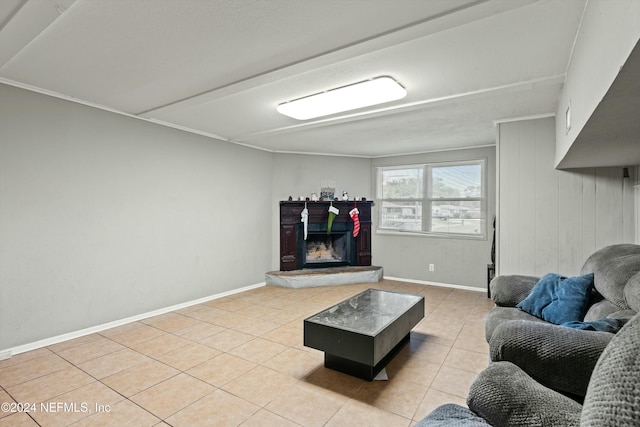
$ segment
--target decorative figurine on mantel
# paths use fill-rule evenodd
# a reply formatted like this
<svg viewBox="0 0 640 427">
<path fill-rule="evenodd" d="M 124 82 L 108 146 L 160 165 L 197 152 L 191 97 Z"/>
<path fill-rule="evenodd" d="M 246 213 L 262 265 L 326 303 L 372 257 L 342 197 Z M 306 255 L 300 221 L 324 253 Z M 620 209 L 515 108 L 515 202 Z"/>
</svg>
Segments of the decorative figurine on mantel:
<svg viewBox="0 0 640 427">
<path fill-rule="evenodd" d="M 342 195 L 342 199 L 343 201 L 347 201 L 349 200 L 349 196 L 347 191 L 343 191 Z"/>
<path fill-rule="evenodd" d="M 316 193 L 314 192 L 312 192 L 311 195 L 311 200 L 314 201 L 318 201 L 318 197 Z"/>
</svg>

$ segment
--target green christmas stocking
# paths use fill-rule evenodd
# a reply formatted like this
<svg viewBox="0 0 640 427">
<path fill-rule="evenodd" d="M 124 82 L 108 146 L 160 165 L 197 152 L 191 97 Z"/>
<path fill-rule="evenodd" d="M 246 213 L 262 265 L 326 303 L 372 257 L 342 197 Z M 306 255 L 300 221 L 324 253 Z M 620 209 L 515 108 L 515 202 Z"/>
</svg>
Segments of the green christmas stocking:
<svg viewBox="0 0 640 427">
<path fill-rule="evenodd" d="M 339 210 L 332 205 L 332 202 L 329 208 L 328 222 L 327 227 L 327 235 L 330 235 L 333 222 L 335 218 L 339 213 Z"/>
</svg>

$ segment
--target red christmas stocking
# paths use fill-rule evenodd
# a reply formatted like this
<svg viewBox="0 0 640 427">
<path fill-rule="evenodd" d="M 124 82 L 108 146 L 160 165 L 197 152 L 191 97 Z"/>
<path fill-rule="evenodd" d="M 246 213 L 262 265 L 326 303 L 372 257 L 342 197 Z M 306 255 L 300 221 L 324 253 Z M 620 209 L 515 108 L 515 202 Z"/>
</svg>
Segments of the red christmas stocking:
<svg viewBox="0 0 640 427">
<path fill-rule="evenodd" d="M 359 212 L 356 206 L 349 213 L 349 214 L 353 221 L 354 222 L 353 227 L 353 237 L 357 237 L 359 233 L 360 229 Z"/>
</svg>

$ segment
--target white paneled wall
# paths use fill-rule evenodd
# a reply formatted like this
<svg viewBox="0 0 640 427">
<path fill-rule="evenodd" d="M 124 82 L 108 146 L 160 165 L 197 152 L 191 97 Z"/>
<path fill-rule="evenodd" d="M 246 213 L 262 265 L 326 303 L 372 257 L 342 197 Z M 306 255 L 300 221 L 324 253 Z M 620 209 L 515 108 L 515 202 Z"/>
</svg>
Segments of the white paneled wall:
<svg viewBox="0 0 640 427">
<path fill-rule="evenodd" d="M 636 235 L 635 242 L 636 244 L 640 244 L 640 184 L 636 184 L 634 188 L 635 188 L 635 231 Z"/>
<path fill-rule="evenodd" d="M 597 249 L 613 243 L 630 243 L 635 240 L 634 211 L 634 177 L 624 179 L 622 168 L 618 167 L 571 170 L 562 171 L 554 169 L 555 143 L 555 118 L 545 118 L 499 123 L 498 128 L 498 248 L 497 261 L 499 274 L 541 275 L 551 271 L 567 275 L 577 274 L 586 258 Z M 632 173 L 636 174 L 636 168 L 629 168 Z"/>
</svg>

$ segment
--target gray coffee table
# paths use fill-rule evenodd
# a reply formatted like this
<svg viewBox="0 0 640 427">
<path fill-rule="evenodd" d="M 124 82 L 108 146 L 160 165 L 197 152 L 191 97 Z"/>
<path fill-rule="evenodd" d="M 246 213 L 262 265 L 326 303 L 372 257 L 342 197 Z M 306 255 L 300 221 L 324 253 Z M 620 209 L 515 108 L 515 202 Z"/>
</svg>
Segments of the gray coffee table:
<svg viewBox="0 0 640 427">
<path fill-rule="evenodd" d="M 400 350 L 405 343 L 409 341 L 409 332 L 424 318 L 424 296 L 373 289 L 367 289 L 359 294 L 343 301 L 304 320 L 304 345 L 325 352 L 325 367 L 371 381 Z"/>
</svg>

